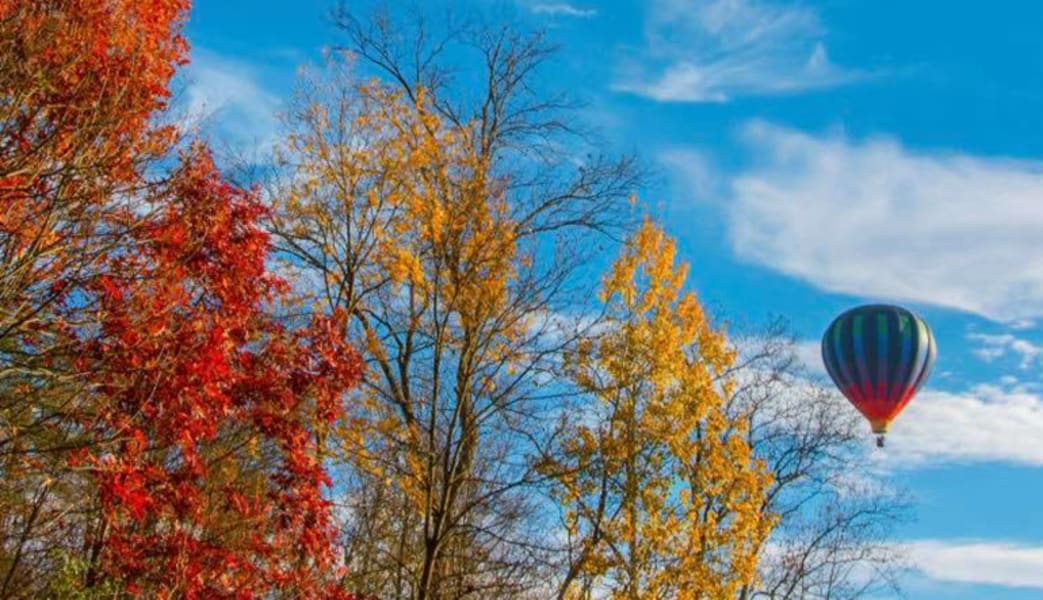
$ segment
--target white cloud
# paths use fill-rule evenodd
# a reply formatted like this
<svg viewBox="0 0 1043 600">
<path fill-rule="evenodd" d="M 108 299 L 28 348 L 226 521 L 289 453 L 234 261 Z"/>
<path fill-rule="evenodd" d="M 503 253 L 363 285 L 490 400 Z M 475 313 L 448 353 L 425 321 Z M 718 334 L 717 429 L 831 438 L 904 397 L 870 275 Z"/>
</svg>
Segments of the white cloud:
<svg viewBox="0 0 1043 600">
<path fill-rule="evenodd" d="M 804 340 L 796 343 L 794 349 L 797 359 L 807 368 L 809 372 L 818 375 L 825 375 L 827 372 L 822 361 L 822 357 L 821 342 L 817 340 Z"/>
<path fill-rule="evenodd" d="M 558 3 L 541 3 L 533 4 L 529 9 L 534 13 L 561 16 L 584 18 L 592 17 L 598 15 L 597 10 L 581 8 L 568 3 L 560 2 Z"/>
<path fill-rule="evenodd" d="M 1005 353 L 1005 349 L 997 346 L 986 346 L 977 348 L 971 351 L 985 362 L 991 362 L 998 358 L 1002 357 Z"/>
<path fill-rule="evenodd" d="M 1011 329 L 1020 330 L 1035 328 L 1036 324 L 1033 320 L 1029 319 L 1020 319 L 1007 324 Z"/>
<path fill-rule="evenodd" d="M 903 544 L 914 568 L 929 578 L 941 581 L 1043 589 L 1043 547 L 991 541 L 965 542 L 955 542 L 932 540 L 919 540 Z"/>
<path fill-rule="evenodd" d="M 1011 334 L 989 334 L 974 333 L 966 335 L 968 340 L 980 342 L 982 345 L 972 351 L 976 355 L 987 362 L 991 362 L 996 359 L 1004 356 L 1009 352 L 1017 355 L 1020 359 L 1020 369 L 1027 369 L 1037 363 L 1043 356 L 1043 347 L 1024 339 L 1019 338 Z"/>
<path fill-rule="evenodd" d="M 672 171 L 683 173 L 683 185 L 689 198 L 701 201 L 708 200 L 718 197 L 727 182 L 718 176 L 718 170 L 705 152 L 692 148 L 672 148 L 661 153 L 659 157 L 660 162 Z"/>
<path fill-rule="evenodd" d="M 268 150 L 275 139 L 278 123 L 276 114 L 281 100 L 262 86 L 256 69 L 252 65 L 194 47 L 192 61 L 186 68 L 187 83 L 184 96 L 185 121 L 199 125 L 203 133 L 212 133 L 216 143 L 229 145 L 238 150 Z"/>
<path fill-rule="evenodd" d="M 909 468 L 937 463 L 1004 462 L 1043 467 L 1043 439 L 1039 434 L 1043 429 L 1043 399 L 1033 386 L 1015 385 L 979 385 L 965 392 L 955 393 L 930 390 L 921 391 L 892 425 L 886 448 L 874 454 L 881 465 L 896 468 Z"/>
<path fill-rule="evenodd" d="M 1016 377 L 1008 375 L 1005 375 L 1000 378 L 1000 384 L 1007 386 L 1014 386 L 1018 384 L 1020 380 Z"/>
<path fill-rule="evenodd" d="M 663 101 L 704 102 L 724 102 L 736 96 L 785 94 L 845 84 L 866 77 L 866 73 L 841 68 L 830 61 L 824 41 L 824 30 L 815 12 L 803 6 L 769 4 L 752 0 L 655 0 L 649 3 L 646 25 L 646 46 L 624 65 L 615 89 Z"/>
<path fill-rule="evenodd" d="M 745 126 L 744 137 L 754 151 L 753 165 L 733 178 L 726 210 L 731 243 L 738 256 L 809 282 L 825 290 L 865 297 L 926 303 L 960 309 L 1007 321 L 1043 315 L 1043 199 L 1043 163 L 910 151 L 888 137 L 855 142 L 839 134 L 818 136 L 758 122 Z"/>
</svg>

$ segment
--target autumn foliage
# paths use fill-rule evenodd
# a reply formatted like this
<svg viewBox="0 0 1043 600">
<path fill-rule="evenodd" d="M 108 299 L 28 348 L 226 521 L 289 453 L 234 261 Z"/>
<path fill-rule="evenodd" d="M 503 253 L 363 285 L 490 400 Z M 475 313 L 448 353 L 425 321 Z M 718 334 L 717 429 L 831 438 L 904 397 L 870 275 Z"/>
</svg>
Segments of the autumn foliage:
<svg viewBox="0 0 1043 600">
<path fill-rule="evenodd" d="M 182 32 L 190 0 L 0 0 L 0 597 L 111 598 L 452 598 L 517 597 L 722 598 L 742 596 L 758 579 L 758 560 L 776 520 L 765 501 L 774 480 L 749 443 L 751 417 L 728 406 L 734 351 L 690 292 L 672 241 L 650 221 L 635 230 L 629 197 L 637 180 L 631 161 L 590 156 L 572 161 L 570 124 L 555 116 L 565 100 L 540 98 L 532 78 L 548 47 L 505 29 L 469 32 L 462 44 L 481 55 L 484 96 L 469 107 L 445 88 L 452 78 L 437 67 L 443 47 L 419 30 L 407 69 L 386 20 L 368 28 L 342 22 L 362 56 L 390 77 L 356 80 L 350 61 L 330 60 L 332 77 L 308 80 L 289 113 L 288 130 L 265 194 L 230 183 L 207 146 L 167 124 L 172 78 L 190 56 Z M 622 251 L 596 297 L 587 268 L 599 260 L 603 242 L 622 240 Z"/>
<path fill-rule="evenodd" d="M 167 105 L 170 80 L 177 66 L 185 61 L 187 48 L 178 28 L 189 4 L 184 1 L 42 1 L 0 0 L 0 207 L 0 256 L 2 260 L 0 335 L 11 337 L 48 312 L 67 286 L 75 286 L 95 273 L 97 260 L 117 241 L 126 223 L 114 218 L 113 212 L 145 184 L 143 165 L 168 152 L 176 133 L 172 127 L 151 127 L 150 120 Z"/>
<path fill-rule="evenodd" d="M 282 316 L 287 286 L 266 267 L 271 245 L 260 223 L 266 212 L 257 194 L 225 182 L 205 147 L 190 144 L 177 152 L 177 130 L 153 124 L 168 102 L 170 78 L 188 54 L 180 30 L 189 2 L 178 0 L 81 0 L 27 2 L 0 2 L 0 279 L 0 513 L 0 596 L 123 594 L 170 598 L 338 596 L 328 493 L 331 484 L 318 442 L 342 415 L 344 395 L 361 377 L 361 360 L 346 342 L 343 315 L 333 312 L 303 322 Z"/>
<path fill-rule="evenodd" d="M 3 105 L 4 177 L 34 178 L 58 174 L 57 165 L 74 166 L 104 178 L 130 179 L 139 175 L 135 167 L 143 155 L 164 150 L 162 143 L 171 140 L 172 128 L 152 128 L 148 121 L 168 103 L 170 80 L 177 66 L 187 61 L 187 44 L 178 29 L 189 6 L 188 0 L 154 0 L 143 2 L 132 0 L 43 0 L 39 1 L 3 0 L 0 4 L 0 20 L 5 101 Z"/>
<path fill-rule="evenodd" d="M 610 598 L 733 598 L 757 577 L 758 555 L 777 518 L 762 509 L 772 479 L 763 462 L 754 456 L 747 439 L 751 422 L 745 415 L 729 415 L 725 407 L 734 384 L 725 373 L 736 357 L 692 293 L 683 291 L 688 265 L 676 263 L 676 248 L 672 240 L 649 220 L 630 238 L 605 279 L 602 294 L 608 313 L 603 330 L 582 341 L 568 359 L 570 372 L 580 387 L 597 399 L 587 418 L 575 425 L 566 439 L 562 460 L 551 465 L 564 473 L 558 493 L 565 511 L 565 528 L 570 537 L 579 540 L 579 550 L 563 585 L 566 597 L 586 597 L 595 589 L 605 590 Z"/>
<path fill-rule="evenodd" d="M 315 432 L 332 425 L 340 412 L 341 395 L 360 377 L 360 359 L 344 342 L 342 317 L 319 318 L 292 332 L 264 311 L 284 286 L 265 269 L 269 241 L 256 222 L 263 211 L 256 198 L 223 182 L 204 149 L 185 155 L 182 165 L 154 202 L 161 206 L 153 218 L 139 225 L 133 252 L 111 256 L 112 272 L 96 282 L 99 333 L 84 340 L 79 367 L 97 381 L 98 411 L 90 425 L 106 443 L 82 457 L 97 483 L 109 529 L 104 566 L 131 589 L 146 589 L 157 595 L 215 597 L 276 588 L 313 595 L 331 561 L 332 529 L 322 487 L 331 483 L 315 451 Z M 251 473 L 266 454 L 265 478 Z"/>
</svg>

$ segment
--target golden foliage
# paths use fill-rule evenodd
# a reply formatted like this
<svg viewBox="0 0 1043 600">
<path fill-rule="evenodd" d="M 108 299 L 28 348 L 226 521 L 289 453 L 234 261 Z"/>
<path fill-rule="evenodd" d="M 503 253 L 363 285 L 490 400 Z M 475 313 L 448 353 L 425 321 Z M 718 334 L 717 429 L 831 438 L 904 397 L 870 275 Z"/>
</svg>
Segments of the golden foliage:
<svg viewBox="0 0 1043 600">
<path fill-rule="evenodd" d="M 441 549 L 451 543 L 464 504 L 480 484 L 476 463 L 491 460 L 479 450 L 480 420 L 502 402 L 498 383 L 512 375 L 507 367 L 521 352 L 517 343 L 525 322 L 513 310 L 511 294 L 518 269 L 525 266 L 513 220 L 472 126 L 447 123 L 430 105 L 431 100 L 421 89 L 411 96 L 375 81 L 357 82 L 343 72 L 344 77 L 307 83 L 284 157 L 294 172 L 274 221 L 289 263 L 322 278 L 317 285 L 302 291 L 325 310 L 343 308 L 352 316 L 351 331 L 359 337 L 369 368 L 355 422 L 341 430 L 341 459 L 366 492 L 380 498 L 365 510 L 397 510 L 392 524 L 369 539 L 360 560 L 392 561 L 396 571 L 406 567 L 421 576 L 410 584 L 421 590 L 436 589 Z M 381 583 L 357 581 L 361 589 L 379 589 Z M 396 548 L 390 559 L 382 547 Z"/>
<path fill-rule="evenodd" d="M 677 264 L 675 243 L 647 219 L 605 277 L 601 298 L 607 304 L 608 320 L 601 334 L 580 345 L 577 353 L 569 358 L 569 368 L 578 385 L 597 400 L 593 412 L 575 424 L 560 463 L 547 466 L 564 473 L 558 497 L 566 508 L 566 531 L 579 549 L 563 595 L 582 598 L 593 589 L 609 589 L 613 598 L 730 598 L 756 577 L 757 554 L 776 520 L 760 511 L 771 479 L 762 463 L 754 459 L 746 439 L 749 424 L 743 419 L 730 419 L 724 409 L 729 387 L 723 374 L 736 358 L 721 332 L 714 329 L 694 294 L 683 291 L 687 266 Z"/>
</svg>

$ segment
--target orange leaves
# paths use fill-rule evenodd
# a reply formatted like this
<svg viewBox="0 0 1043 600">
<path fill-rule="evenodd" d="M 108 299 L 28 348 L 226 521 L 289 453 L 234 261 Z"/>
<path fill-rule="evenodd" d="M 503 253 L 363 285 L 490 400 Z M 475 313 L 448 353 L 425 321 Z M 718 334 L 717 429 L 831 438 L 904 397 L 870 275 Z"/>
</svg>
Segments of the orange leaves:
<svg viewBox="0 0 1043 600">
<path fill-rule="evenodd" d="M 33 171 L 42 166 L 30 163 L 43 147 L 49 159 L 88 168 L 105 168 L 98 173 L 124 180 L 136 176 L 133 162 L 142 152 L 155 153 L 171 140 L 171 131 L 151 127 L 148 122 L 154 112 L 165 107 L 169 82 L 177 65 L 184 62 L 187 46 L 177 30 L 188 9 L 188 0 L 53 0 L 46 2 L 22 2 L 18 0 L 0 0 L 0 13 L 6 15 L 0 26 L 0 44 L 2 48 L 4 89 L 16 95 L 4 106 L 2 119 L 5 136 L 18 140 L 23 149 L 32 147 L 37 153 L 0 157 L 0 165 L 9 160 L 23 170 Z"/>
</svg>

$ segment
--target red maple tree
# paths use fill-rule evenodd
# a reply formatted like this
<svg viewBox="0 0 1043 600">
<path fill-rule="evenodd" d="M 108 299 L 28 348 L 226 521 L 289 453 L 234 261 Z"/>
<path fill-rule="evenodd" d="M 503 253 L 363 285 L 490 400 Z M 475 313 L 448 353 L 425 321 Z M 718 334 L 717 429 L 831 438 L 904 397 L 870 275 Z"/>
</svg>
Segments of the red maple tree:
<svg viewBox="0 0 1043 600">
<path fill-rule="evenodd" d="M 270 314 L 286 285 L 267 271 L 268 237 L 256 223 L 265 211 L 256 196 L 224 182 L 205 148 L 195 148 L 183 157 L 181 167 L 150 202 L 158 206 L 154 216 L 137 228 L 134 250 L 111 255 L 111 273 L 97 280 L 98 331 L 84 342 L 79 368 L 97 383 L 99 411 L 90 426 L 108 442 L 83 455 L 98 482 L 109 530 L 103 563 L 108 572 L 129 587 L 162 597 L 261 596 L 274 589 L 312 597 L 329 581 L 333 530 L 323 487 L 331 483 L 317 452 L 315 437 L 339 417 L 343 393 L 358 382 L 361 372 L 360 356 L 345 343 L 342 315 L 318 319 L 292 330 Z"/>
<path fill-rule="evenodd" d="M 259 224 L 265 210 L 257 195 L 227 183 L 202 145 L 183 151 L 177 167 L 156 179 L 178 138 L 175 128 L 155 124 L 168 103 L 171 77 L 188 56 L 181 30 L 190 0 L 0 0 L 0 362 L 9 367 L 0 372 L 0 473 L 0 520 L 19 529 L 0 543 L 0 558 L 8 565 L 0 594 L 22 584 L 47 591 L 40 579 L 56 573 L 25 558 L 31 551 L 41 564 L 71 556 L 88 564 L 79 586 L 112 585 L 126 593 L 148 597 L 320 597 L 337 595 L 327 474 L 316 442 L 340 416 L 343 396 L 361 378 L 361 360 L 345 341 L 343 316 L 336 314 L 302 323 L 276 316 L 286 285 L 266 269 L 269 241 Z"/>
</svg>

